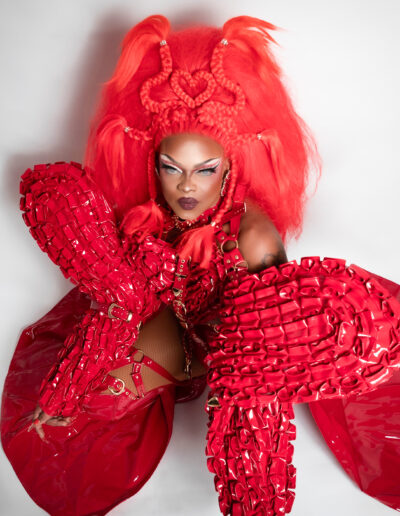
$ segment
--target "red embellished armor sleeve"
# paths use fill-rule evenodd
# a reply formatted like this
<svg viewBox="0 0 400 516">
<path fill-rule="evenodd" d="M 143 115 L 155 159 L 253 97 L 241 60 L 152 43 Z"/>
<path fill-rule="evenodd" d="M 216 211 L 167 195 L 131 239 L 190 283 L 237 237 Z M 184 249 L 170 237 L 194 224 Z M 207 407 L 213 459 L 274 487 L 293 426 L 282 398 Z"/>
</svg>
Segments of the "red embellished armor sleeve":
<svg viewBox="0 0 400 516">
<path fill-rule="evenodd" d="M 289 441 L 295 437 L 294 427 L 288 420 L 293 417 L 290 404 L 360 393 L 372 389 L 391 375 L 395 368 L 400 366 L 400 305 L 372 274 L 354 265 L 346 267 L 344 260 L 311 258 L 302 258 L 300 265 L 292 262 L 251 275 L 242 271 L 230 277 L 225 289 L 217 335 L 209 341 L 210 349 L 207 359 L 209 366 L 208 382 L 211 388 L 207 409 L 210 415 L 207 450 L 209 470 L 214 472 L 222 514 L 275 515 L 289 512 L 294 498 L 295 470 L 291 463 L 293 448 Z"/>
<path fill-rule="evenodd" d="M 176 257 L 173 249 L 165 243 L 153 237 L 148 237 L 139 245 L 120 241 L 113 213 L 103 195 L 78 164 L 57 163 L 53 165 L 40 165 L 23 173 L 21 185 L 21 207 L 25 221 L 38 244 L 61 269 L 64 275 L 78 285 L 80 290 L 102 305 L 113 305 L 110 313 L 118 318 L 111 318 L 101 311 L 89 310 L 67 340 L 59 361 L 53 368 L 42 385 L 39 403 L 42 409 L 50 415 L 72 415 L 78 408 L 84 394 L 103 378 L 112 363 L 128 356 L 137 337 L 139 324 L 160 309 L 161 302 L 169 299 L 171 286 L 174 276 Z"/>
</svg>

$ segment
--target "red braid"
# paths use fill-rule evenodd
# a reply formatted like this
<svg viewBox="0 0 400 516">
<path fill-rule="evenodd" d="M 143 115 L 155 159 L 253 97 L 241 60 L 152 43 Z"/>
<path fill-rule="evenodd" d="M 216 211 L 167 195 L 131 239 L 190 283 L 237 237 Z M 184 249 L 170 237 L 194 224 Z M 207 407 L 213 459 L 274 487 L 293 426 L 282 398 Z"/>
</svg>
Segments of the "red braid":
<svg viewBox="0 0 400 516">
<path fill-rule="evenodd" d="M 263 20 L 242 16 L 227 20 L 222 29 L 201 26 L 169 33 L 169 21 L 161 15 L 148 17 L 132 29 L 125 38 L 121 57 L 113 77 L 106 85 L 87 148 L 86 163 L 93 170 L 93 174 L 114 204 L 119 217 L 129 214 L 124 222 L 125 231 L 160 234 L 164 223 L 163 214 L 156 204 L 158 191 L 154 171 L 154 154 L 163 138 L 180 132 L 199 133 L 212 138 L 222 145 L 231 163 L 231 172 L 224 200 L 212 222 L 219 225 L 224 214 L 247 186 L 246 197 L 261 207 L 274 222 L 283 239 L 301 232 L 306 187 L 310 170 L 314 167 L 319 171 L 320 163 L 314 142 L 306 126 L 296 113 L 281 79 L 281 72 L 270 49 L 273 39 L 269 33 L 276 28 Z M 210 258 L 213 226 L 206 227 L 186 232 L 179 243 L 180 251 L 206 266 Z"/>
</svg>

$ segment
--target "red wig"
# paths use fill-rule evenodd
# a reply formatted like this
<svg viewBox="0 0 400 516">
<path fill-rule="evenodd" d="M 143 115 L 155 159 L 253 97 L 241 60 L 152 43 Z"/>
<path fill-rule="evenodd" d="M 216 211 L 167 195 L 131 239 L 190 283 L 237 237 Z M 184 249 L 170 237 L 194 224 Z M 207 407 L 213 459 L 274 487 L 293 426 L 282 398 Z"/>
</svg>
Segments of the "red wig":
<svg viewBox="0 0 400 516">
<path fill-rule="evenodd" d="M 169 21 L 160 14 L 147 18 L 131 29 L 124 39 L 122 53 L 113 76 L 105 86 L 100 105 L 94 120 L 87 147 L 85 162 L 115 208 L 118 217 L 125 217 L 123 227 L 126 233 L 161 234 L 165 218 L 156 201 L 160 193 L 154 170 L 156 150 L 164 137 L 180 132 L 194 132 L 204 134 L 216 140 L 223 146 L 230 161 L 231 171 L 224 200 L 209 225 L 186 232 L 180 244 L 180 253 L 185 256 L 190 255 L 207 266 L 214 229 L 234 200 L 250 199 L 269 215 L 284 240 L 290 235 L 297 236 L 301 233 L 306 188 L 310 169 L 315 165 L 319 171 L 319 158 L 312 138 L 303 122 L 296 113 L 281 80 L 281 72 L 270 50 L 272 39 L 269 32 L 274 26 L 260 19 L 242 16 L 228 20 L 222 28 L 198 26 L 171 33 Z"/>
</svg>

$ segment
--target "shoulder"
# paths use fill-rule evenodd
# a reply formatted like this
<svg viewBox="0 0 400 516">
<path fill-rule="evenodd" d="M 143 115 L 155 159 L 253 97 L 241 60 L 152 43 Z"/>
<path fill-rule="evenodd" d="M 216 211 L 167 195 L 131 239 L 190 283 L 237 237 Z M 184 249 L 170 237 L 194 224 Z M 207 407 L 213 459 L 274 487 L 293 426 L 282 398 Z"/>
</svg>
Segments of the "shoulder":
<svg viewBox="0 0 400 516">
<path fill-rule="evenodd" d="M 286 262 L 287 258 L 283 243 L 279 233 L 270 218 L 259 208 L 253 204 L 248 204 L 247 209 L 241 220 L 238 242 L 243 258 L 247 261 L 250 272 L 258 272 L 268 267 Z"/>
</svg>

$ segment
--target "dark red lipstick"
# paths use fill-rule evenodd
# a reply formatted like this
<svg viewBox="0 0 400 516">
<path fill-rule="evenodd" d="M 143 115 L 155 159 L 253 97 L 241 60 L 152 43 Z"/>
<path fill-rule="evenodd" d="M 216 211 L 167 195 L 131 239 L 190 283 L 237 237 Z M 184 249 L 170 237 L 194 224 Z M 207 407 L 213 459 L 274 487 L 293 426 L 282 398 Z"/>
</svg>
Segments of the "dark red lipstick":
<svg viewBox="0 0 400 516">
<path fill-rule="evenodd" d="M 195 198 L 189 197 L 182 197 L 178 199 L 178 201 L 179 205 L 185 210 L 191 210 L 195 208 L 198 203 L 198 202 Z"/>
</svg>

